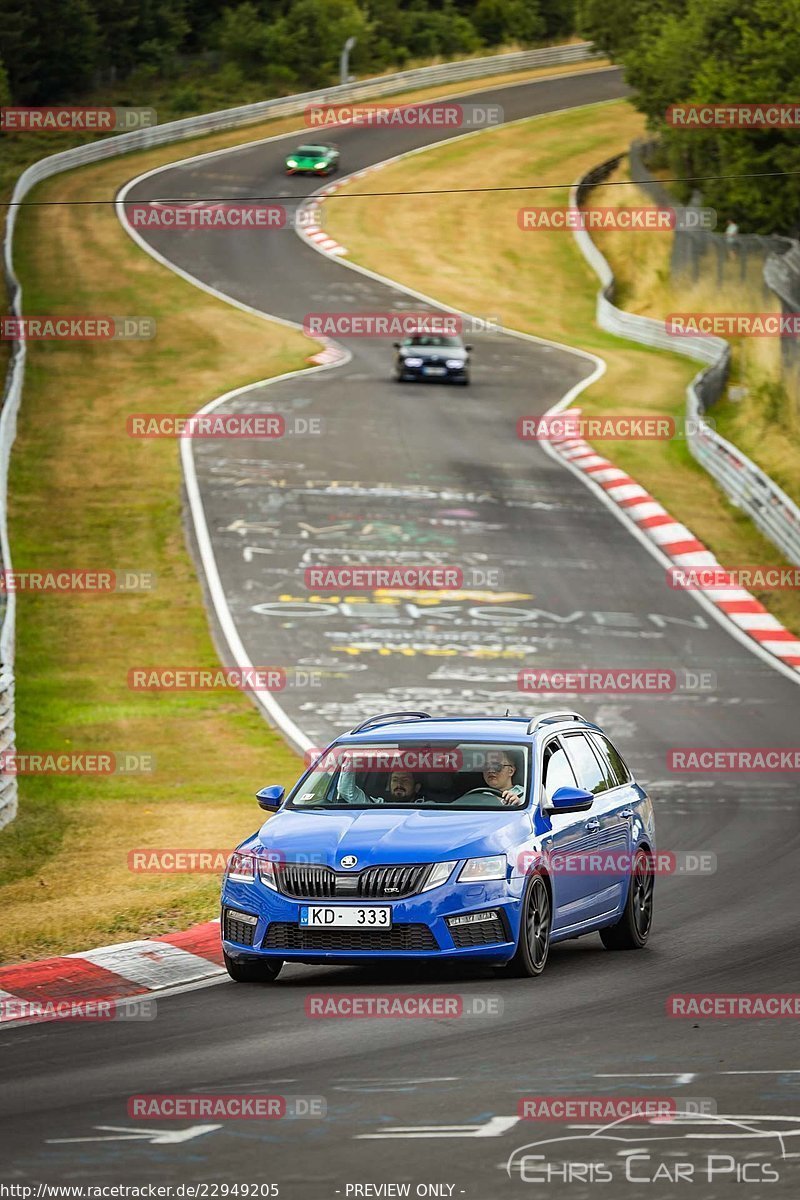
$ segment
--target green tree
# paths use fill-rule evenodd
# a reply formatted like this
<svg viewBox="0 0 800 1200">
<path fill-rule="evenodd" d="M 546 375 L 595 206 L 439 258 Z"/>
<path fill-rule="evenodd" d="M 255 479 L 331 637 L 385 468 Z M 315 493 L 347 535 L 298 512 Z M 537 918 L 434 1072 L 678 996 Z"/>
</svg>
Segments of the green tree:
<svg viewBox="0 0 800 1200">
<path fill-rule="evenodd" d="M 544 24 L 544 36 L 549 39 L 568 37 L 576 30 L 576 0 L 539 0 L 539 6 Z"/>
<path fill-rule="evenodd" d="M 627 50 L 636 46 L 639 38 L 645 35 L 648 23 L 669 14 L 682 14 L 686 0 L 678 0 L 672 5 L 663 0 L 578 0 L 577 19 L 578 32 L 593 42 L 597 48 L 615 59 L 623 59 Z"/>
<path fill-rule="evenodd" d="M 295 0 L 285 15 L 268 26 L 265 48 L 267 66 L 287 69 L 306 86 L 312 88 L 322 86 L 337 77 L 340 53 L 345 42 L 351 35 L 364 42 L 369 40 L 370 26 L 364 12 L 354 0 Z"/>
<path fill-rule="evenodd" d="M 542 15 L 538 0 L 479 0 L 473 15 L 473 22 L 479 34 L 487 46 L 494 47 L 511 42 L 529 44 L 541 40 L 545 34 L 545 21 Z"/>
<path fill-rule="evenodd" d="M 223 12 L 218 34 L 218 40 L 224 61 L 232 63 L 245 71 L 260 71 L 267 60 L 267 27 L 254 4 L 247 0 L 234 8 L 227 8 Z"/>
<path fill-rule="evenodd" d="M 7 72 L 3 63 L 2 59 L 0 59 L 0 105 L 5 106 L 9 105 L 11 101 L 11 95 Z"/>
<path fill-rule="evenodd" d="M 99 34 L 99 61 L 105 73 L 126 77 L 137 65 L 151 65 L 165 74 L 173 65 L 177 54 L 189 32 L 189 25 L 185 11 L 185 0 L 138 0 L 135 5 L 126 0 L 91 0 Z"/>
<path fill-rule="evenodd" d="M 37 104 L 73 99 L 90 85 L 98 60 L 98 36 L 95 16 L 87 0 L 37 0 L 37 4 L 0 0 L 0 24 L 3 52 L 13 99 L 16 103 Z M 53 44 L 54 29 L 58 34 L 57 50 Z"/>
<path fill-rule="evenodd" d="M 778 128 L 685 130 L 671 127 L 665 120 L 665 108 L 671 104 L 775 103 L 795 97 L 800 83 L 800 0 L 756 0 L 746 11 L 734 0 L 691 0 L 680 22 L 664 21 L 656 34 L 628 53 L 630 82 L 639 89 L 639 106 L 648 116 L 650 126 L 661 135 L 673 173 L 694 176 L 719 176 L 699 183 L 706 203 L 717 209 L 723 219 L 733 218 L 743 231 L 762 233 L 796 231 L 800 214 L 800 176 L 755 177 L 762 173 L 800 170 L 800 149 L 795 132 Z M 676 70 L 675 59 L 682 55 L 683 72 Z M 684 198 L 692 185 L 683 187 Z"/>
</svg>

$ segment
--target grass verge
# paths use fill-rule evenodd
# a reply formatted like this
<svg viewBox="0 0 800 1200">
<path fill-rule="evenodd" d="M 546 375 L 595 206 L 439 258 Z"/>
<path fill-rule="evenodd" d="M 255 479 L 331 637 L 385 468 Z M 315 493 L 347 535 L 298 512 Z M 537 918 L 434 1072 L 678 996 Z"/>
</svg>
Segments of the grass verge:
<svg viewBox="0 0 800 1200">
<path fill-rule="evenodd" d="M 720 285 L 712 254 L 698 264 L 697 279 L 692 282 L 674 281 L 669 273 L 673 236 L 644 232 L 632 238 L 621 232 L 602 231 L 594 239 L 613 269 L 617 282 L 617 303 L 626 310 L 661 318 L 672 312 L 780 312 L 779 300 L 764 287 L 759 259 L 754 255 L 747 273 L 734 280 L 730 269 Z M 783 388 L 780 338 L 729 338 L 732 346 L 732 366 L 728 388 L 711 413 L 718 431 L 755 460 L 796 502 L 800 503 L 800 409 Z M 592 194 L 592 203 L 609 206 L 651 204 L 646 194 L 636 187 L 598 187 Z M 609 178 L 609 183 L 631 179 L 625 162 Z"/>
<path fill-rule="evenodd" d="M 214 915 L 219 879 L 205 875 L 136 875 L 127 868 L 127 852 L 136 847 L 232 847 L 258 823 L 253 791 L 268 781 L 290 783 L 300 762 L 243 695 L 232 693 L 140 693 L 127 689 L 128 667 L 160 663 L 211 667 L 217 662 L 197 581 L 182 529 L 178 444 L 168 440 L 134 441 L 125 434 L 126 414 L 137 411 L 189 412 L 227 389 L 304 366 L 317 346 L 300 332 L 241 313 L 184 282 L 140 252 L 119 225 L 112 207 L 76 206 L 25 209 L 18 226 L 16 260 L 28 313 L 61 311 L 153 315 L 158 323 L 154 341 L 114 343 L 32 343 L 10 481 L 10 533 L 15 567 L 130 568 L 154 572 L 158 587 L 151 593 L 89 597 L 19 595 L 17 631 L 17 741 L 19 749 L 143 751 L 155 756 L 153 775 L 66 778 L 21 777 L 19 816 L 0 836 L 0 904 L 4 910 L 0 958 L 19 959 L 171 930 Z M 78 200 L 114 193 L 135 168 L 128 157 L 71 173 L 42 185 L 36 198 Z M 175 148 L 137 157 L 137 171 L 175 156 Z"/>
<path fill-rule="evenodd" d="M 566 205 L 569 184 L 591 167 L 623 150 L 644 131 L 643 118 L 625 101 L 578 109 L 482 133 L 413 157 L 414 189 L 451 190 L 449 195 L 357 197 L 370 191 L 400 191 L 409 181 L 409 163 L 402 161 L 346 186 L 347 204 L 327 201 L 323 228 L 348 248 L 351 259 L 450 305 L 477 315 L 497 315 L 504 326 L 558 340 L 603 356 L 608 372 L 579 400 L 586 413 L 668 413 L 682 429 L 686 387 L 698 365 L 677 355 L 632 345 L 601 331 L 595 324 L 595 299 L 598 283 L 568 232 L 520 231 L 516 213 L 522 205 Z M 787 566 L 786 560 L 728 500 L 691 457 L 681 437 L 669 441 L 596 443 L 597 447 L 642 484 L 714 551 L 723 565 L 760 564 Z M 759 598 L 789 627 L 800 633 L 800 595 L 789 591 L 759 594 Z M 465 191 L 498 185 L 506 187 L 551 184 L 550 189 L 532 192 Z M 632 255 L 644 234 L 636 231 L 624 249 Z"/>
</svg>

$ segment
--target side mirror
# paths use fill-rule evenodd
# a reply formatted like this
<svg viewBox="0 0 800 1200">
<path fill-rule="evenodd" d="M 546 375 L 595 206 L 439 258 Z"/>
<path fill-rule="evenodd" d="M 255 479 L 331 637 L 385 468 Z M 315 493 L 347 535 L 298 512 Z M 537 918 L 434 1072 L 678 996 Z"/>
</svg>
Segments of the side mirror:
<svg viewBox="0 0 800 1200">
<path fill-rule="evenodd" d="M 575 787 L 566 786 L 557 789 L 545 811 L 559 813 L 569 813 L 586 811 L 592 807 L 594 795 L 587 790 Z"/>
<path fill-rule="evenodd" d="M 467 352 L 471 352 L 473 350 L 473 346 L 469 344 L 467 344 L 466 346 L 465 344 L 465 349 Z"/>
<path fill-rule="evenodd" d="M 271 785 L 263 788 L 256 793 L 256 797 L 261 808 L 267 811 L 276 812 L 280 807 L 284 797 L 285 791 L 284 787 L 279 785 Z"/>
<path fill-rule="evenodd" d="M 397 349 L 401 349 L 401 343 L 396 341 L 394 342 L 393 343 L 393 347 Z"/>
</svg>

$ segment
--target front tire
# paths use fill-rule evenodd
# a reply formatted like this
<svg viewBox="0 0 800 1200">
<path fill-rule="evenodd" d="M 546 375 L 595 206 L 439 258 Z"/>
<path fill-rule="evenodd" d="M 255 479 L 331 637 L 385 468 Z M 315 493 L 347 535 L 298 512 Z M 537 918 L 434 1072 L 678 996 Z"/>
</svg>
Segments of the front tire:
<svg viewBox="0 0 800 1200">
<path fill-rule="evenodd" d="M 626 903 L 622 918 L 614 925 L 600 930 L 600 936 L 604 946 L 610 950 L 624 950 L 641 949 L 646 945 L 652 924 L 654 880 L 652 857 L 647 851 L 639 849 L 634 860 Z"/>
<path fill-rule="evenodd" d="M 527 886 L 516 953 L 505 969 L 506 974 L 515 977 L 532 977 L 540 975 L 543 971 L 548 957 L 552 924 L 552 907 L 549 892 L 543 876 L 535 873 Z"/>
<path fill-rule="evenodd" d="M 266 958 L 239 960 L 229 957 L 227 953 L 223 951 L 225 967 L 231 979 L 239 983 L 271 983 L 276 980 L 284 964 L 280 958 Z"/>
</svg>

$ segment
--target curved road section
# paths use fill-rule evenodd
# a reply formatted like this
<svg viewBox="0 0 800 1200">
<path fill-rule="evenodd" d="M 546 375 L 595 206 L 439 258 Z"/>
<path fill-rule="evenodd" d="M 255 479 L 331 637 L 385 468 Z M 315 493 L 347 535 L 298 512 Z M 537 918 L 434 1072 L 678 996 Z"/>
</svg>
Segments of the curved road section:
<svg viewBox="0 0 800 1200">
<path fill-rule="evenodd" d="M 655 935 L 644 954 L 608 954 L 594 937 L 556 947 L 541 980 L 502 983 L 488 974 L 291 967 L 271 990 L 221 984 L 160 998 L 155 1022 L 33 1027 L 4 1034 L 0 1111 L 16 1181 L 276 1184 L 282 1197 L 534 1195 L 534 1188 L 584 1195 L 611 1176 L 623 1196 L 672 1197 L 680 1182 L 706 1184 L 703 1194 L 796 1195 L 799 1069 L 787 1049 L 786 1020 L 669 1020 L 665 1004 L 670 993 L 786 993 L 796 988 L 797 792 L 791 774 L 672 774 L 667 752 L 682 747 L 789 747 L 797 737 L 797 687 L 750 651 L 685 593 L 668 588 L 664 568 L 581 481 L 515 431 L 518 417 L 543 412 L 595 369 L 585 357 L 548 344 L 493 334 L 476 337 L 471 388 L 400 387 L 389 379 L 390 347 L 382 341 L 343 339 L 349 362 L 239 393 L 216 411 L 318 418 L 325 433 L 271 441 L 194 442 L 194 458 L 206 522 L 226 601 L 250 661 L 298 672 L 278 698 L 286 717 L 315 745 L 377 710 L 411 707 L 436 712 L 521 712 L 576 705 L 617 738 L 658 805 L 661 848 L 715 855 L 716 872 L 659 879 Z M 315 253 L 290 233 L 254 234 L 148 234 L 153 249 L 192 277 L 253 308 L 300 324 L 308 312 L 419 310 L 418 300 Z M 315 183 L 282 174 L 287 138 L 178 164 L 137 181 L 127 200 L 209 196 L 306 198 Z M 133 1121 L 126 1106 L 136 1093 L 245 1093 L 323 1100 L 327 1115 L 268 1121 Z M 486 1017 L 460 1020 L 324 1020 L 305 1016 L 309 993 L 335 991 L 458 994 L 489 1002 Z M 523 696 L 516 685 L 520 667 L 660 668 L 688 673 L 674 693 L 650 696 Z M 362 563 L 455 565 L 465 576 L 455 595 L 317 592 L 304 585 L 306 566 Z M 518 1120 L 520 1098 L 554 1095 L 672 1098 L 697 1115 L 666 1127 L 638 1122 L 605 1132 L 598 1116 L 554 1124 Z M 600 71 L 473 94 L 473 101 L 502 104 L 507 121 L 624 94 L 617 71 Z M 442 131 L 350 129 L 336 134 L 347 172 L 442 138 Z M 548 1159 L 571 1163 L 546 1179 L 532 1150 L 508 1159 L 531 1142 L 575 1138 Z"/>
</svg>

